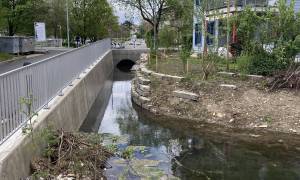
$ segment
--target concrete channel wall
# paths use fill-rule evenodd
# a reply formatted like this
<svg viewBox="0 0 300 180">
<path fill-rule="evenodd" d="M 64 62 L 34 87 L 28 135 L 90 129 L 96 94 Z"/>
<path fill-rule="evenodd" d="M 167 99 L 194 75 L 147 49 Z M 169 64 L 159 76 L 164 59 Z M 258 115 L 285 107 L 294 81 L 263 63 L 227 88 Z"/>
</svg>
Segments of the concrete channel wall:
<svg viewBox="0 0 300 180">
<path fill-rule="evenodd" d="M 33 157 L 40 155 L 45 145 L 45 143 L 42 137 L 42 133 L 45 128 L 63 129 L 67 131 L 77 131 L 80 127 L 87 116 L 90 109 L 97 97 L 97 95 L 103 91 L 108 91 L 105 87 L 106 81 L 110 81 L 114 68 L 112 51 L 108 51 L 103 57 L 93 68 L 87 71 L 87 73 L 82 75 L 81 78 L 75 81 L 72 86 L 68 87 L 63 91 L 64 95 L 56 97 L 50 104 L 50 110 L 41 110 L 38 116 L 34 122 L 34 129 L 32 134 L 22 134 L 22 129 L 19 130 L 3 144 L 0 147 L 0 180 L 18 180 L 27 177 L 30 173 L 30 163 Z"/>
</svg>

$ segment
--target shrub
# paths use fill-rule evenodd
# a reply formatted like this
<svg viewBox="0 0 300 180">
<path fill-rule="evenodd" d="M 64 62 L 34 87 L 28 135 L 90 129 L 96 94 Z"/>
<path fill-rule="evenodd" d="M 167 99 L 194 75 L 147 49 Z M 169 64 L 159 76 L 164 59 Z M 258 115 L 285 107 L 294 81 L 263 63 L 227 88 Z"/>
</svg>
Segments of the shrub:
<svg viewBox="0 0 300 180">
<path fill-rule="evenodd" d="M 249 73 L 249 69 L 252 57 L 251 56 L 243 55 L 237 58 L 237 66 L 239 70 L 242 74 L 246 74 Z"/>
<path fill-rule="evenodd" d="M 257 47 L 255 51 L 257 53 L 253 53 L 250 55 L 244 55 L 240 56 L 237 60 L 237 64 L 240 72 L 243 73 L 262 75 L 266 76 L 273 75 L 277 72 L 288 68 L 292 61 L 293 57 L 292 48 L 288 45 L 291 45 L 287 43 L 273 49 L 273 53 L 269 53 L 258 47 Z"/>
<path fill-rule="evenodd" d="M 221 59 L 220 58 L 217 54 L 213 54 L 213 53 L 211 54 L 207 54 L 207 55 L 203 57 L 202 62 L 202 66 L 203 80 L 208 80 L 209 76 L 213 75 L 213 73 L 214 75 L 217 69 L 216 66 L 217 62 Z"/>
</svg>

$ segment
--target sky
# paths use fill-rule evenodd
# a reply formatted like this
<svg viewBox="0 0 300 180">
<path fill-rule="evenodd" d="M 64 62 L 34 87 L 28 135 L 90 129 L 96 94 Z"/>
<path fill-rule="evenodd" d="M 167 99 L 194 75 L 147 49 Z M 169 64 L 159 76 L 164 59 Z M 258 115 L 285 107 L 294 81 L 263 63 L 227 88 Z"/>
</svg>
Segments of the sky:
<svg viewBox="0 0 300 180">
<path fill-rule="evenodd" d="M 111 2 L 112 0 L 110 2 L 113 8 L 114 8 L 114 12 L 119 18 L 119 23 L 123 23 L 124 21 L 129 20 L 133 22 L 135 24 L 139 24 L 140 22 L 140 18 L 139 14 L 136 10 L 132 10 L 131 8 L 126 7 L 123 5 L 121 5 L 114 3 Z"/>
</svg>

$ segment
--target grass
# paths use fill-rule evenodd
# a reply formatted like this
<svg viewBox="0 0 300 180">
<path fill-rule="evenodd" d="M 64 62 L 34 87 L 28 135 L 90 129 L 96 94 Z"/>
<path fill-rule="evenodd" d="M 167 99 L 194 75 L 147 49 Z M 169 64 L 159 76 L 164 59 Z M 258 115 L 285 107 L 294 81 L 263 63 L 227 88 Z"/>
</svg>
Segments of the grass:
<svg viewBox="0 0 300 180">
<path fill-rule="evenodd" d="M 173 52 L 168 54 L 164 57 L 165 56 L 160 56 L 158 59 L 158 63 L 157 72 L 162 73 L 173 75 L 182 76 L 187 76 L 187 75 L 184 69 L 184 65 L 178 54 Z M 202 67 L 201 69 L 202 63 L 201 58 L 190 57 L 189 59 L 188 57 L 189 70 L 189 74 L 195 76 L 202 77 Z M 227 63 L 225 59 L 221 61 L 216 63 L 217 72 L 218 71 L 226 71 Z M 238 71 L 238 67 L 235 61 L 231 61 L 229 65 L 229 71 L 232 72 L 236 72 Z M 149 65 L 148 63 L 148 67 L 153 70 L 156 71 L 156 64 L 155 59 L 156 58 L 152 57 L 150 63 Z"/>
<path fill-rule="evenodd" d="M 7 53 L 0 53 L 0 62 L 9 60 L 13 58 L 15 56 Z"/>
</svg>

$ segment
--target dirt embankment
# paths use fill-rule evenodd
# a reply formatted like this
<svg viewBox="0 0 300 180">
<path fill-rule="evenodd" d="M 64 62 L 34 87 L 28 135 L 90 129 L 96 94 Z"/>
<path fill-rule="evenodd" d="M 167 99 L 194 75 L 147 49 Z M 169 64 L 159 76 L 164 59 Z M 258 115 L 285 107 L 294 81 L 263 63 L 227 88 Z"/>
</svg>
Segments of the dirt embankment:
<svg viewBox="0 0 300 180">
<path fill-rule="evenodd" d="M 286 90 L 282 90 L 275 92 L 268 92 L 261 87 L 261 83 L 253 81 L 235 79 L 217 80 L 206 82 L 185 82 L 173 83 L 162 81 L 157 79 L 152 81 L 151 88 L 151 104 L 158 109 L 158 112 L 172 114 L 181 117 L 193 118 L 206 121 L 206 122 L 219 124 L 231 127 L 253 129 L 267 129 L 269 130 L 300 134 L 300 95 L 296 92 Z M 172 92 L 179 89 L 193 92 L 199 95 L 198 101 L 190 101 L 175 97 Z M 235 85 L 238 88 L 219 87 L 223 83 Z"/>
<path fill-rule="evenodd" d="M 133 101 L 138 105 L 154 114 L 168 117 L 172 119 L 179 119 L 180 123 L 186 123 L 193 124 L 194 127 L 202 126 L 204 122 L 224 129 L 221 131 L 231 131 L 243 133 L 244 132 L 254 138 L 276 134 L 275 140 L 280 142 L 282 137 L 288 137 L 287 139 L 300 139 L 300 93 L 295 90 L 283 89 L 271 92 L 266 86 L 270 80 L 257 76 L 250 76 L 238 75 L 227 73 L 218 73 L 206 81 L 202 81 L 199 77 L 185 78 L 174 76 L 171 77 L 149 70 L 146 65 L 148 56 L 144 55 L 138 63 L 140 67 L 137 68 L 136 77 L 133 83 L 132 93 Z M 185 98 L 175 95 L 177 91 L 190 93 L 198 97 L 196 98 Z"/>
</svg>

